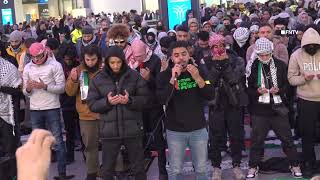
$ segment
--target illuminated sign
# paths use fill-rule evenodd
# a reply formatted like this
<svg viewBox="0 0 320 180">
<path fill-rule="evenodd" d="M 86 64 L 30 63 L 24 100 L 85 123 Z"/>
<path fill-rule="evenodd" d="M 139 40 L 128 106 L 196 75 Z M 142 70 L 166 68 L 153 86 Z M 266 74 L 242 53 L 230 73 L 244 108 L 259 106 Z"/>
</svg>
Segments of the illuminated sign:
<svg viewBox="0 0 320 180">
<path fill-rule="evenodd" d="M 13 13 L 11 8 L 7 9 L 1 9 L 2 19 L 2 24 L 7 24 L 9 21 L 11 26 L 12 24 L 13 26 Z"/>
<path fill-rule="evenodd" d="M 184 21 L 186 20 L 186 11 L 190 9 L 191 9 L 192 3 L 191 5 L 191 0 L 168 0 L 168 10 L 169 28 L 172 29 L 173 29 L 175 25 L 180 24 Z"/>
</svg>

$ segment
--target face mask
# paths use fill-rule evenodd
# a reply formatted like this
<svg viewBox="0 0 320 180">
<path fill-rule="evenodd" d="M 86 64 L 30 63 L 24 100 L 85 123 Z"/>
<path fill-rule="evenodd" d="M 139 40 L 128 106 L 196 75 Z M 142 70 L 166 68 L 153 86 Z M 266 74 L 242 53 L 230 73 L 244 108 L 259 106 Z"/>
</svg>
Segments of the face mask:
<svg viewBox="0 0 320 180">
<path fill-rule="evenodd" d="M 226 53 L 226 49 L 224 48 L 213 48 L 213 55 L 220 56 Z"/>
<path fill-rule="evenodd" d="M 258 59 L 261 63 L 266 65 L 269 64 L 272 58 L 272 56 L 267 60 L 266 61 L 262 60 L 258 55 Z"/>
<path fill-rule="evenodd" d="M 318 46 L 313 46 L 315 45 L 308 46 L 308 45 L 304 47 L 305 51 L 310 55 L 312 56 L 316 54 L 320 47 Z"/>
</svg>

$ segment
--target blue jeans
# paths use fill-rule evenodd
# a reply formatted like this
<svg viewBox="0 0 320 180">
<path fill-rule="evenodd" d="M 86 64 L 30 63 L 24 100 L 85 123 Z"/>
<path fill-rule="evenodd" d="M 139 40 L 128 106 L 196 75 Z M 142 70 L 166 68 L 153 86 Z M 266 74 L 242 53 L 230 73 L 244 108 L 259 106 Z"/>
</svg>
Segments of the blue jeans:
<svg viewBox="0 0 320 180">
<path fill-rule="evenodd" d="M 46 123 L 48 128 L 52 133 L 56 140 L 56 142 L 55 147 L 57 151 L 58 171 L 59 175 L 67 173 L 66 172 L 66 148 L 65 143 L 63 140 L 62 131 L 62 127 L 60 115 L 60 109 L 51 109 L 53 110 L 32 111 L 30 111 L 30 117 L 32 125 L 32 129 L 46 129 Z"/>
<path fill-rule="evenodd" d="M 188 146 L 191 149 L 192 161 L 194 168 L 195 166 L 196 178 L 198 180 L 208 180 L 207 173 L 208 149 L 207 144 L 208 146 L 208 132 L 204 127 L 203 129 L 197 130 L 190 132 L 177 132 L 168 130 L 166 131 L 167 135 L 167 140 L 169 151 L 169 162 L 170 170 L 168 173 L 170 180 L 183 180 L 182 173 L 184 162 L 185 150 Z"/>
</svg>

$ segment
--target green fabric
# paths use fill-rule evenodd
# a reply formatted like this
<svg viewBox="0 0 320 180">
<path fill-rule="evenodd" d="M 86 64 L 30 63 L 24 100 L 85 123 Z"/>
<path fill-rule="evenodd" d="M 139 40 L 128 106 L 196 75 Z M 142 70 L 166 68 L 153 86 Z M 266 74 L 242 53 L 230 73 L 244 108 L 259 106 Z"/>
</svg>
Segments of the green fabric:
<svg viewBox="0 0 320 180">
<path fill-rule="evenodd" d="M 261 87 L 262 81 L 261 83 L 262 75 L 262 66 L 261 62 L 259 62 L 258 67 L 258 76 L 257 83 L 258 87 Z"/>
<path fill-rule="evenodd" d="M 84 86 L 89 86 L 89 76 L 87 71 L 83 71 L 83 74 Z"/>
</svg>

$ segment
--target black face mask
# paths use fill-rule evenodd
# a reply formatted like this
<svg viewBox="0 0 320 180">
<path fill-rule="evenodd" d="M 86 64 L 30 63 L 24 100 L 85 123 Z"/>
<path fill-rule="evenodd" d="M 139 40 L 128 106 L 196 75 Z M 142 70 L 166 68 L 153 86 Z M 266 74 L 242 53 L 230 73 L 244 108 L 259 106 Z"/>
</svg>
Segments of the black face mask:
<svg viewBox="0 0 320 180">
<path fill-rule="evenodd" d="M 304 50 L 310 55 L 312 56 L 315 55 L 320 48 L 320 45 L 315 45 L 311 44 L 313 45 L 308 45 L 304 46 Z"/>
</svg>

